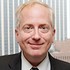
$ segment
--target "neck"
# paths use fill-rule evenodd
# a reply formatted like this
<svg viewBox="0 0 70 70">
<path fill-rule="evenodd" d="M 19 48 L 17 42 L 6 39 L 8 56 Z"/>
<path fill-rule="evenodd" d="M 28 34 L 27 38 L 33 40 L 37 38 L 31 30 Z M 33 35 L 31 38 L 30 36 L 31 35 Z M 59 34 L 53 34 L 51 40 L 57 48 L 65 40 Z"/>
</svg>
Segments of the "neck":
<svg viewBox="0 0 70 70">
<path fill-rule="evenodd" d="M 46 55 L 40 56 L 35 56 L 31 57 L 33 56 L 28 56 L 24 55 L 24 56 L 31 65 L 35 67 L 37 66 L 45 59 Z"/>
</svg>

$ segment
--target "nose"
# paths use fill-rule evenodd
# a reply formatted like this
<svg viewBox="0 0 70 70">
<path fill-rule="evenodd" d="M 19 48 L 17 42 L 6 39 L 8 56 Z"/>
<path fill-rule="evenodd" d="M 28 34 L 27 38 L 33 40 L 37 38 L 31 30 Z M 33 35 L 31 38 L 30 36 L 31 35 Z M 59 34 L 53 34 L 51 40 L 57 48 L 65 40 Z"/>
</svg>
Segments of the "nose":
<svg viewBox="0 0 70 70">
<path fill-rule="evenodd" d="M 37 30 L 36 28 L 32 37 L 33 40 L 37 42 L 41 39 L 39 32 L 38 28 Z"/>
</svg>

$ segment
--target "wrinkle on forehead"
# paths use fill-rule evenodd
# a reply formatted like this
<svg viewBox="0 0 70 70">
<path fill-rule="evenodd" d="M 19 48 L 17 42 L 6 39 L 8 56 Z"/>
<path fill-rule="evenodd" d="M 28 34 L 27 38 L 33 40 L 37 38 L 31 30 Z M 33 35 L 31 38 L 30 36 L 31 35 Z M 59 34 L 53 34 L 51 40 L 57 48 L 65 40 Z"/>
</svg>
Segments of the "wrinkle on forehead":
<svg viewBox="0 0 70 70">
<path fill-rule="evenodd" d="M 22 17 L 26 14 L 22 11 L 25 9 L 29 9 L 26 11 L 28 11 L 32 8 L 37 7 L 35 6 L 39 7 L 40 8 L 41 6 L 41 10 L 42 8 L 46 8 L 44 9 L 49 11 L 49 13 L 48 14 L 50 19 L 51 19 L 52 26 L 54 27 L 54 14 L 52 8 L 48 6 L 48 5 L 44 3 L 39 1 L 39 2 L 35 0 L 32 0 L 30 1 L 20 5 L 16 11 L 17 23 L 18 21 L 17 25 L 21 24 L 19 22 L 20 18 L 20 14 Z M 37 12 L 35 11 L 36 12 L 32 14 L 34 14 Z M 22 12 L 24 13 L 21 13 Z M 23 14 L 23 15 L 22 16 L 22 14 Z M 39 6 L 38 6 L 38 5 L 39 5 Z"/>
<path fill-rule="evenodd" d="M 41 18 L 42 17 L 48 17 L 50 20 L 51 13 L 49 9 L 50 8 L 47 8 L 41 5 L 37 4 L 33 6 L 31 7 L 32 6 L 28 6 L 22 10 L 20 17 L 24 18 L 37 17 L 35 18 L 40 17 Z M 30 13 L 31 13 L 31 14 L 30 15 Z M 38 15 L 40 16 L 37 16 Z M 45 16 L 45 15 L 46 15 L 47 16 Z"/>
</svg>

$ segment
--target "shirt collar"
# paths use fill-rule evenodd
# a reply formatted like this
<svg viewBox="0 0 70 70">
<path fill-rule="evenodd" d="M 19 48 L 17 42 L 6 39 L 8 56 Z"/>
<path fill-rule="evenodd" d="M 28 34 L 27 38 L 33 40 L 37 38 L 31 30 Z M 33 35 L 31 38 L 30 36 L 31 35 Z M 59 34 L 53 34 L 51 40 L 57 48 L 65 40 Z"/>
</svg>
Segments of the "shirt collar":
<svg viewBox="0 0 70 70">
<path fill-rule="evenodd" d="M 47 70 L 45 69 L 50 70 L 50 61 L 48 55 L 46 57 L 37 67 L 39 70 Z M 32 66 L 26 59 L 23 54 L 22 52 L 21 54 L 21 59 L 22 63 L 21 61 L 22 65 L 21 63 L 22 67 L 22 70 L 29 70 L 33 67 Z"/>
</svg>

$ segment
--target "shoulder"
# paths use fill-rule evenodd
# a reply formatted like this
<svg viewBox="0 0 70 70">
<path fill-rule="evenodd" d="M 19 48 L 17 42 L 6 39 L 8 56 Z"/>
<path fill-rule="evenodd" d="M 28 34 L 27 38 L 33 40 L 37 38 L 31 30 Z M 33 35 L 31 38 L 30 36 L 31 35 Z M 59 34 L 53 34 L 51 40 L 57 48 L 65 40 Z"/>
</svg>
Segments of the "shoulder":
<svg viewBox="0 0 70 70">
<path fill-rule="evenodd" d="M 6 56 L 0 56 L 0 70 L 10 70 L 11 66 L 13 68 L 15 64 L 17 64 L 19 62 L 20 58 L 20 53 L 16 53 L 18 54 L 5 55 Z"/>
<path fill-rule="evenodd" d="M 50 61 L 51 65 L 56 69 L 54 70 L 58 69 L 57 70 L 61 69 L 64 70 L 70 70 L 70 63 L 57 59 L 53 57 L 49 54 Z"/>
<path fill-rule="evenodd" d="M 17 53 L 18 54 L 4 55 L 4 56 L 0 56 L 0 65 L 2 63 L 4 64 L 4 63 L 8 63 L 9 61 L 17 57 L 19 57 L 20 53 Z M 3 62 L 5 62 L 3 63 Z"/>
</svg>

